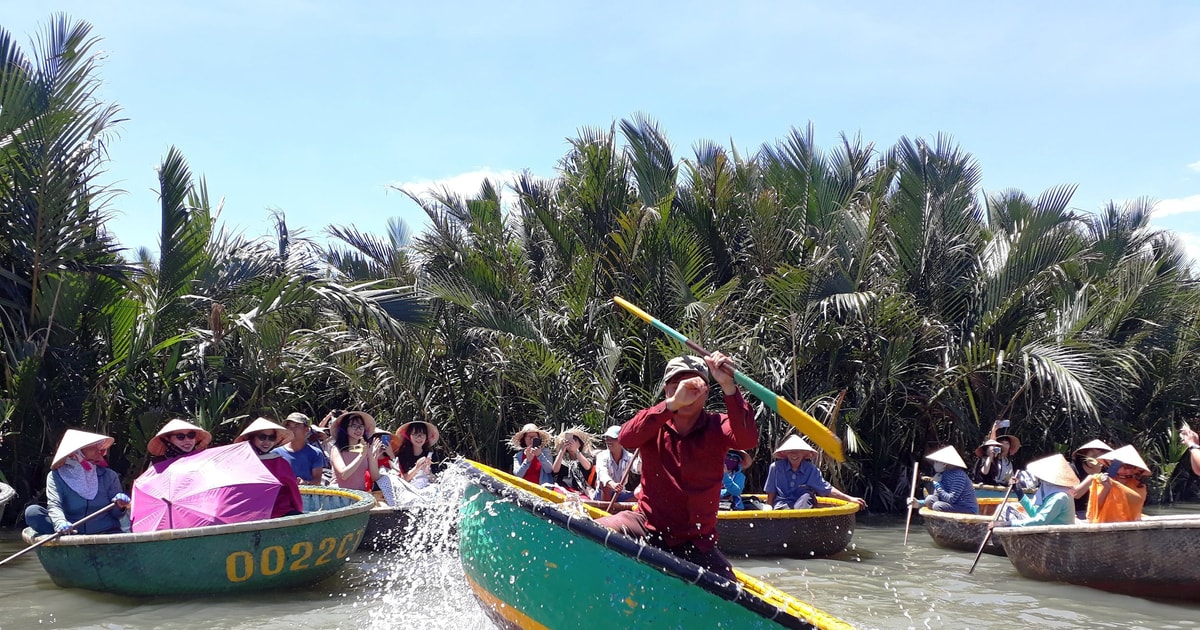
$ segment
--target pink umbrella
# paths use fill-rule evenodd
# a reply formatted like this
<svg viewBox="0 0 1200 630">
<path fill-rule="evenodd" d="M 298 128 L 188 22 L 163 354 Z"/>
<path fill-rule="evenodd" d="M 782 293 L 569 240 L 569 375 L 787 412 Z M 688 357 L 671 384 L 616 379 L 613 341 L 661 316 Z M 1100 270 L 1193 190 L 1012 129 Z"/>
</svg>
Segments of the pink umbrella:
<svg viewBox="0 0 1200 630">
<path fill-rule="evenodd" d="M 240 442 L 232 445 L 207 449 L 193 454 L 156 463 L 144 472 L 133 484 L 132 505 L 132 532 L 143 532 L 269 519 L 281 483 L 262 463 L 248 442 Z"/>
</svg>

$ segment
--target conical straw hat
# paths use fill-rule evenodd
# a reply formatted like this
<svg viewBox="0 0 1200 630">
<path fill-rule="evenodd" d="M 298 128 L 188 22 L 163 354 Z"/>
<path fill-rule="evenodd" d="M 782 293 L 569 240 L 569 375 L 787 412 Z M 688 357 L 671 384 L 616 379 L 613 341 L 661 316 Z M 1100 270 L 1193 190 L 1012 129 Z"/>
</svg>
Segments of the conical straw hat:
<svg viewBox="0 0 1200 630">
<path fill-rule="evenodd" d="M 180 432 L 193 431 L 197 433 L 194 451 L 199 451 L 204 449 L 211 443 L 212 437 L 211 433 L 194 424 L 181 419 L 172 419 L 165 425 L 158 432 L 148 443 L 146 449 L 149 454 L 155 456 L 162 456 L 165 452 L 166 446 L 163 440 L 164 436 Z"/>
<path fill-rule="evenodd" d="M 1099 456 L 1097 459 L 1110 462 L 1114 460 L 1137 467 L 1149 474 L 1152 472 L 1146 464 L 1140 455 L 1132 445 L 1127 445 Z"/>
<path fill-rule="evenodd" d="M 269 431 L 274 431 L 276 434 L 276 439 L 275 446 L 288 442 L 292 439 L 292 432 L 286 428 L 266 418 L 260 417 L 253 421 L 234 441 L 235 443 L 240 442 L 247 441 L 252 434 Z"/>
<path fill-rule="evenodd" d="M 1080 481 L 1063 455 L 1058 453 L 1033 461 L 1027 465 L 1026 470 L 1036 478 L 1057 485 L 1072 488 L 1080 483 Z"/>
<path fill-rule="evenodd" d="M 925 459 L 936 462 L 940 462 L 960 468 L 966 469 L 966 465 L 961 457 L 953 446 L 947 446 L 925 456 Z"/>
<path fill-rule="evenodd" d="M 806 451 L 815 453 L 819 452 L 802 438 L 795 434 L 791 434 L 785 440 L 774 452 L 773 455 L 776 459 L 782 457 L 784 452 L 791 451 Z"/>
<path fill-rule="evenodd" d="M 57 469 L 63 464 L 68 456 L 77 451 L 94 444 L 101 443 L 103 448 L 107 448 L 113 444 L 114 439 L 105 435 L 72 429 L 68 429 L 63 436 L 51 464 L 51 469 Z"/>
<path fill-rule="evenodd" d="M 1072 456 L 1077 455 L 1082 451 L 1091 450 L 1100 450 L 1104 452 L 1108 452 L 1113 450 L 1111 446 L 1108 445 L 1104 442 L 1098 439 L 1094 439 L 1079 447 L 1072 452 Z"/>
</svg>

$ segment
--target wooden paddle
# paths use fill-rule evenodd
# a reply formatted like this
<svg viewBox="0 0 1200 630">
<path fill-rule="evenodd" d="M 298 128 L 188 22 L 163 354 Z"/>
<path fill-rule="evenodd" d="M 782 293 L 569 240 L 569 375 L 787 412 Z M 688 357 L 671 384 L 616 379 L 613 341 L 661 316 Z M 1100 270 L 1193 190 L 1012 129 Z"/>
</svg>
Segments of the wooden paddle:
<svg viewBox="0 0 1200 630">
<path fill-rule="evenodd" d="M 910 493 L 910 498 L 914 500 L 918 481 L 919 467 L 919 461 L 915 461 L 913 465 L 913 476 Z M 913 508 L 910 503 L 908 510 L 904 535 L 903 544 L 907 546 L 907 540 L 909 532 Z"/>
<path fill-rule="evenodd" d="M 809 414 L 750 378 L 739 370 L 734 370 L 735 382 L 776 412 L 802 433 L 810 438 L 824 451 L 840 463 L 845 461 L 842 443 L 832 431 Z M 614 296 L 613 300 L 620 306 L 701 355 L 711 355 L 709 351 L 664 323 L 654 318 L 629 302 L 618 296 Z"/>
<path fill-rule="evenodd" d="M 11 561 L 42 545 L 55 540 L 67 532 L 55 532 L 55 533 L 0 561 L 1 566 Z M 73 523 L 71 532 L 76 527 L 90 520 L 116 505 L 115 501 Z"/>
<path fill-rule="evenodd" d="M 973 562 L 967 574 L 972 574 L 982 554 L 994 531 L 990 526 L 980 545 Z M 991 523 L 995 523 L 998 519 L 1000 513 L 1006 504 L 1012 491 L 1013 486 L 1016 482 L 1015 472 L 1014 477 L 1012 482 L 1008 486 L 1001 502 L 996 508 Z"/>
</svg>

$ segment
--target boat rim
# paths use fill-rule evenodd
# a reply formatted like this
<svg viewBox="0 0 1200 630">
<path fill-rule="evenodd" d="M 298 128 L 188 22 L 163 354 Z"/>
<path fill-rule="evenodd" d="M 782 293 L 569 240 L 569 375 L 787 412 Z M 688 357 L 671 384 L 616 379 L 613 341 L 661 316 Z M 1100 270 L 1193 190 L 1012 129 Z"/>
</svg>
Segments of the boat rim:
<svg viewBox="0 0 1200 630">
<path fill-rule="evenodd" d="M 1166 515 L 1164 516 L 1146 516 L 1142 520 L 1110 523 L 1078 523 L 1070 525 L 1045 525 L 1022 527 L 997 527 L 993 532 L 1002 537 L 1058 533 L 1066 534 L 1146 531 L 1174 529 L 1200 529 L 1200 515 Z"/>
</svg>

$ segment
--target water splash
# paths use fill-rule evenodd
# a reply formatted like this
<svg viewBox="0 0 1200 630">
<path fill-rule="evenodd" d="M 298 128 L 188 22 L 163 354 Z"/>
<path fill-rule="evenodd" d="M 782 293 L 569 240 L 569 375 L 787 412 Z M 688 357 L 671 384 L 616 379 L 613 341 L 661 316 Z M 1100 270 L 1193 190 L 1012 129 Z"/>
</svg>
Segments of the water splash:
<svg viewBox="0 0 1200 630">
<path fill-rule="evenodd" d="M 427 504 L 406 510 L 390 529 L 380 532 L 376 550 L 357 554 L 356 559 L 364 574 L 364 584 L 354 590 L 358 601 L 369 608 L 369 628 L 387 628 L 419 624 L 426 628 L 450 630 L 470 626 L 486 627 L 491 625 L 466 582 L 458 554 L 457 528 L 462 494 L 467 485 L 467 478 L 460 467 L 452 464 L 441 473 Z"/>
</svg>

